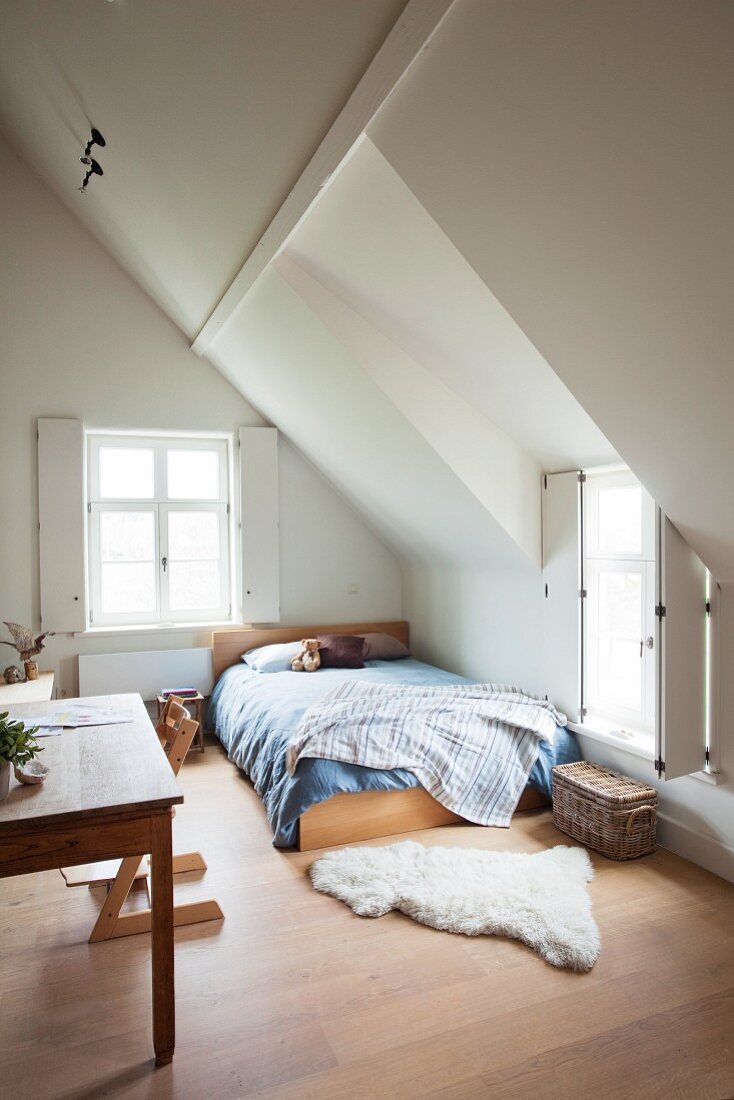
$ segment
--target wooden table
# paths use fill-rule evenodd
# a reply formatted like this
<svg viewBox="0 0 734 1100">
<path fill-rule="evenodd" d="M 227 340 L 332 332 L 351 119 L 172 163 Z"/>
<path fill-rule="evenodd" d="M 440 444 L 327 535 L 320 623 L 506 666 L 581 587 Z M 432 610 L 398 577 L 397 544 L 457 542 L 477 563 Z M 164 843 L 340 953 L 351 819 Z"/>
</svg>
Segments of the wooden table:
<svg viewBox="0 0 734 1100">
<path fill-rule="evenodd" d="M 152 958 L 153 1039 L 157 1066 L 170 1062 L 174 1054 L 175 1036 L 172 846 L 171 835 L 172 807 L 184 799 L 139 695 L 119 695 L 64 701 L 123 708 L 133 713 L 133 722 L 64 730 L 60 736 L 42 738 L 44 750 L 40 758 L 51 770 L 43 786 L 21 786 L 12 779 L 9 795 L 0 805 L 0 878 L 139 854 L 151 856 Z M 13 704 L 11 714 L 26 721 L 50 711 L 49 703 Z"/>
</svg>

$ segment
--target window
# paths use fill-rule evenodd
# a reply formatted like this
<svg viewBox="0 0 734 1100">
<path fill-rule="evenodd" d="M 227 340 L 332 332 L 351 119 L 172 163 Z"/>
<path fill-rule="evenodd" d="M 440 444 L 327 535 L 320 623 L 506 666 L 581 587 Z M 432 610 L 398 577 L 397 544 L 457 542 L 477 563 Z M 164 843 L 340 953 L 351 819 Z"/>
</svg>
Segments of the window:
<svg viewBox="0 0 734 1100">
<path fill-rule="evenodd" d="M 717 644 L 718 588 L 705 566 L 669 517 L 658 507 L 627 468 L 544 474 L 542 484 L 543 579 L 543 672 L 546 695 L 589 737 L 652 759 L 658 775 L 668 780 L 718 767 L 718 718 L 719 653 Z"/>
<path fill-rule="evenodd" d="M 229 470 L 228 440 L 220 437 L 142 436 L 88 434 L 88 561 L 89 623 L 94 626 L 131 625 L 225 620 L 231 616 Z"/>
<path fill-rule="evenodd" d="M 656 665 L 655 642 L 655 506 L 653 500 L 629 471 L 610 473 L 588 473 L 585 484 L 584 639 L 585 708 L 589 719 L 599 718 L 652 734 L 655 726 Z"/>
</svg>

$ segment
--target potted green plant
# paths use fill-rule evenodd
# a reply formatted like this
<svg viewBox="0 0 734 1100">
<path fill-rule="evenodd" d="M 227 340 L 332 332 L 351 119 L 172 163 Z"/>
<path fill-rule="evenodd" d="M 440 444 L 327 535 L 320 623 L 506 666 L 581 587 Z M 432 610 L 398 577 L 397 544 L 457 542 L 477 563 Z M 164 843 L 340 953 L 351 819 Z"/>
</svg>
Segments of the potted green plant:
<svg viewBox="0 0 734 1100">
<path fill-rule="evenodd" d="M 34 737 L 39 727 L 26 727 L 22 721 L 10 721 L 8 711 L 0 713 L 0 802 L 7 796 L 9 788 L 10 771 L 11 767 L 21 767 L 36 757 L 43 749 Z"/>
</svg>

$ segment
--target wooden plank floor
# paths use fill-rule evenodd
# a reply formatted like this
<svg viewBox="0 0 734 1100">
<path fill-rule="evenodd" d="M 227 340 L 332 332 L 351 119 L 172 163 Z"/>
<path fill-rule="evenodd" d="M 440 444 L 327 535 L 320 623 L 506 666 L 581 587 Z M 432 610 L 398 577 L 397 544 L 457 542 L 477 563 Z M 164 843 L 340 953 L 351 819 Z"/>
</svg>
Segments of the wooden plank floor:
<svg viewBox="0 0 734 1100">
<path fill-rule="evenodd" d="M 210 867 L 202 880 L 190 875 L 177 900 L 216 896 L 226 913 L 225 923 L 179 929 L 176 936 L 178 1042 L 174 1065 L 153 1070 L 150 1025 L 149 943 L 147 935 L 89 946 L 86 940 L 100 901 L 86 888 L 69 890 L 56 872 L 0 881 L 2 1100 L 91 1100 L 100 1097 L 193 1100 L 257 1096 L 269 1100 L 377 1100 L 513 1098 L 645 1098 L 722 1100 L 734 1096 L 734 887 L 662 850 L 636 863 L 615 864 L 598 857 L 591 893 L 602 937 L 602 958 L 588 976 L 556 971 L 521 944 L 494 938 L 465 939 L 418 926 L 398 913 L 374 920 L 358 918 L 338 902 L 313 892 L 305 872 L 318 853 L 286 854 L 273 850 L 259 800 L 213 742 L 204 757 L 192 756 L 181 774 L 186 800 L 173 825 L 177 851 L 202 849 Z M 563 841 L 546 811 L 517 818 L 508 832 L 456 826 L 413 835 L 422 842 L 532 852 Z"/>
</svg>

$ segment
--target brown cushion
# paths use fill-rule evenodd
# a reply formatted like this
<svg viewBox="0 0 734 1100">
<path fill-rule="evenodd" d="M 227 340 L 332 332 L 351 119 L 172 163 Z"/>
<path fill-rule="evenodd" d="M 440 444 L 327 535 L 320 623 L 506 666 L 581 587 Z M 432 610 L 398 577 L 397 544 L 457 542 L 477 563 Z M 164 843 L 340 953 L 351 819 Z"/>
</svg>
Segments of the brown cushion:
<svg viewBox="0 0 734 1100">
<path fill-rule="evenodd" d="M 368 633 L 362 636 L 365 642 L 363 656 L 365 661 L 375 660 L 391 661 L 411 656 L 410 650 L 396 638 L 386 633 Z"/>
<path fill-rule="evenodd" d="M 365 643 L 364 638 L 353 635 L 322 635 L 317 637 L 322 668 L 364 668 L 363 652 Z"/>
</svg>

